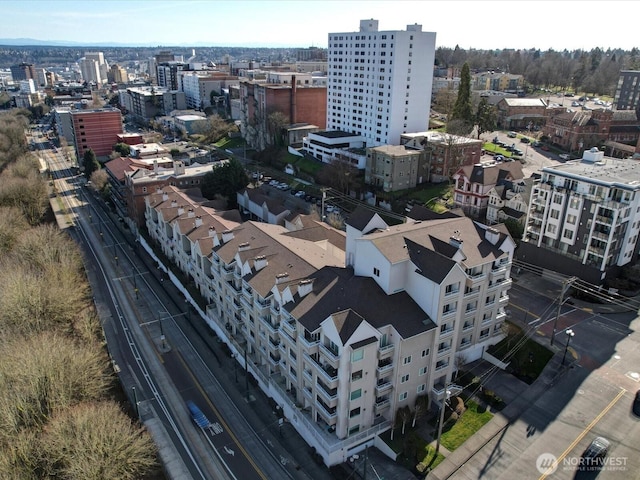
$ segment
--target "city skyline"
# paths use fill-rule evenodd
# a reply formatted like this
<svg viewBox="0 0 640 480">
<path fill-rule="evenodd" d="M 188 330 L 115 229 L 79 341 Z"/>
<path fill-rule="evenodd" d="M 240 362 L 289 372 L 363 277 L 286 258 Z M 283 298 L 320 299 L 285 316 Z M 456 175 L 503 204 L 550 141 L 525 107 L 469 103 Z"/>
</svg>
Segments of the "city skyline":
<svg viewBox="0 0 640 480">
<path fill-rule="evenodd" d="M 284 48 L 327 47 L 328 32 L 357 32 L 360 20 L 372 18 L 379 20 L 381 30 L 405 30 L 407 25 L 419 23 L 424 31 L 436 33 L 436 48 L 491 49 L 590 50 L 597 47 L 630 50 L 636 46 L 628 30 L 610 27 L 600 20 L 606 11 L 626 10 L 631 3 L 622 1 L 588 1 L 579 4 L 573 1 L 514 2 L 496 1 L 483 2 L 458 0 L 448 1 L 323 1 L 316 0 L 294 1 L 243 0 L 239 1 L 172 0 L 106 1 L 84 2 L 67 0 L 37 1 L 8 1 L 3 2 L 3 39 L 32 39 L 44 42 L 67 43 L 71 45 L 156 46 L 175 46 L 188 47 L 211 46 L 264 47 Z"/>
</svg>

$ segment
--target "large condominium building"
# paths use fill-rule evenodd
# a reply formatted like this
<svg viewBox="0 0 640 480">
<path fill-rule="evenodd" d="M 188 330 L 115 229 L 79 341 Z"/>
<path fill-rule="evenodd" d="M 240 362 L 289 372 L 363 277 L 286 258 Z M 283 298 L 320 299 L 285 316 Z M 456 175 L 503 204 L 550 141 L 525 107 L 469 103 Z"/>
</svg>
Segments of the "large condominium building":
<svg viewBox="0 0 640 480">
<path fill-rule="evenodd" d="M 15 84 L 22 80 L 26 80 L 31 79 L 36 80 L 37 78 L 36 71 L 34 65 L 29 63 L 21 63 L 17 65 L 13 65 L 10 67 L 11 75 Z"/>
<path fill-rule="evenodd" d="M 218 214 L 194 203 L 170 186 L 146 198 L 146 227 L 166 256 L 192 278 L 208 304 L 205 319 L 257 381 L 258 386 L 281 407 L 290 422 L 330 466 L 342 462 L 375 442 L 378 435 L 390 428 L 398 410 L 425 401 L 437 409 L 447 392 L 458 393 L 461 389 L 452 383 L 454 372 L 466 362 L 480 358 L 486 348 L 503 337 L 501 325 L 505 318 L 514 243 L 506 231 L 486 227 L 465 217 L 441 218 L 430 221 L 410 221 L 396 226 L 387 225 L 378 215 L 362 208 L 349 217 L 346 234 L 309 218 L 287 221 L 284 226 L 258 222 L 230 223 L 228 214 Z"/>
<path fill-rule="evenodd" d="M 533 186 L 524 241 L 520 245 L 517 257 L 531 263 L 570 275 L 579 275 L 582 279 L 599 284 L 608 273 L 615 274 L 618 268 L 637 261 L 640 224 L 638 213 L 640 206 L 640 164 L 635 160 L 626 160 L 604 157 L 604 153 L 594 147 L 584 153 L 582 160 L 543 168 L 541 180 Z"/>
<path fill-rule="evenodd" d="M 630 110 L 639 111 L 640 107 L 640 71 L 623 70 L 621 71 L 613 102 L 617 110 Z"/>
<path fill-rule="evenodd" d="M 378 31 L 378 20 L 360 20 L 359 32 L 330 33 L 328 40 L 328 68 L 327 129 L 344 131 L 358 134 L 365 139 L 367 147 L 389 144 L 399 145 L 401 133 L 427 131 L 429 116 L 435 54 L 435 33 L 422 31 L 421 24 L 408 25 L 406 31 Z"/>
</svg>

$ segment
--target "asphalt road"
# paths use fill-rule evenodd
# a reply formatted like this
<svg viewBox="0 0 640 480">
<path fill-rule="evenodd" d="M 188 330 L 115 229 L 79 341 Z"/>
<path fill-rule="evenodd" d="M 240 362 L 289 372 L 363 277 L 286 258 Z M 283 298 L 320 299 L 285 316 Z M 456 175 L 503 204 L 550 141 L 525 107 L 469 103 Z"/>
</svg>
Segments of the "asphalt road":
<svg viewBox="0 0 640 480">
<path fill-rule="evenodd" d="M 631 406 L 636 390 L 640 389 L 640 336 L 638 332 L 640 321 L 636 313 L 600 314 L 565 304 L 560 311 L 554 348 L 559 374 L 518 418 L 485 445 L 455 473 L 456 480 L 484 478 L 497 479 L 529 478 L 546 479 L 640 479 L 640 419 L 632 413 Z M 561 287 L 537 283 L 528 283 L 522 276 L 510 291 L 510 312 L 512 320 L 524 327 L 528 326 L 542 343 L 550 343 L 557 307 L 553 302 Z M 596 436 L 603 436 L 612 443 L 606 466 L 597 471 L 580 471 L 578 467 L 582 453 Z M 565 332 L 569 327 L 576 333 L 567 345 Z M 559 365 L 566 347 L 567 351 L 565 367 Z M 543 461 L 549 458 L 555 459 L 556 463 Z"/>
</svg>

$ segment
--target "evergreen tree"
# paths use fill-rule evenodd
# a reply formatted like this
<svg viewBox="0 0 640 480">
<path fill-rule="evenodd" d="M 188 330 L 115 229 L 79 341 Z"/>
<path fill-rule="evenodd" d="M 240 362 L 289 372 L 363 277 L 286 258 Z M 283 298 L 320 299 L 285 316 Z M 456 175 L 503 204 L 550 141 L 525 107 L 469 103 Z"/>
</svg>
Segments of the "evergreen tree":
<svg viewBox="0 0 640 480">
<path fill-rule="evenodd" d="M 476 121 L 478 140 L 481 134 L 485 132 L 490 132 L 496 130 L 496 120 L 497 122 L 495 111 L 493 106 L 489 105 L 485 97 L 482 97 L 478 105 L 476 116 Z"/>
<path fill-rule="evenodd" d="M 462 68 L 460 78 L 460 83 L 457 98 L 450 119 L 458 121 L 456 123 L 464 125 L 463 131 L 467 133 L 471 132 L 473 125 L 474 113 L 473 115 L 471 100 L 471 82 L 470 69 L 468 63 L 465 63 Z"/>
<path fill-rule="evenodd" d="M 213 168 L 214 169 L 203 177 L 202 192 L 203 196 L 209 199 L 213 199 L 218 195 L 227 199 L 227 204 L 228 208 L 237 208 L 237 203 L 236 192 L 247 186 L 249 179 L 242 164 L 233 157 L 228 163 L 222 166 Z"/>
<path fill-rule="evenodd" d="M 93 172 L 98 170 L 102 167 L 97 159 L 95 154 L 92 149 L 88 149 L 84 154 L 83 159 L 84 170 L 84 174 L 87 179 L 90 179 Z"/>
</svg>

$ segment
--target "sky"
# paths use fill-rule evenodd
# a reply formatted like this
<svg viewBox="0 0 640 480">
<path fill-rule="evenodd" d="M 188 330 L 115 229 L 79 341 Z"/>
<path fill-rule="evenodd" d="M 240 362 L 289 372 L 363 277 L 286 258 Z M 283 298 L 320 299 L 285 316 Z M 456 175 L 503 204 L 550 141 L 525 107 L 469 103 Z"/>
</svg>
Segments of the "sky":
<svg viewBox="0 0 640 480">
<path fill-rule="evenodd" d="M 626 28 L 614 20 L 622 15 L 636 18 L 640 13 L 640 4 L 634 1 L 566 0 L 503 0 L 497 1 L 469 0 L 415 0 L 411 1 L 363 0 L 294 0 L 280 1 L 258 0 L 89 0 L 83 1 L 49 0 L 2 0 L 0 4 L 0 39 L 28 38 L 46 41 L 62 41 L 85 45 L 97 44 L 163 46 L 309 47 L 313 46 L 326 48 L 328 32 L 357 32 L 362 19 L 378 19 L 380 30 L 405 30 L 408 24 L 421 24 L 423 31 L 436 32 L 436 47 L 459 47 L 465 49 L 519 49 L 590 50 L 596 47 L 629 49 L 640 46 L 639 38 L 631 26 Z"/>
</svg>

